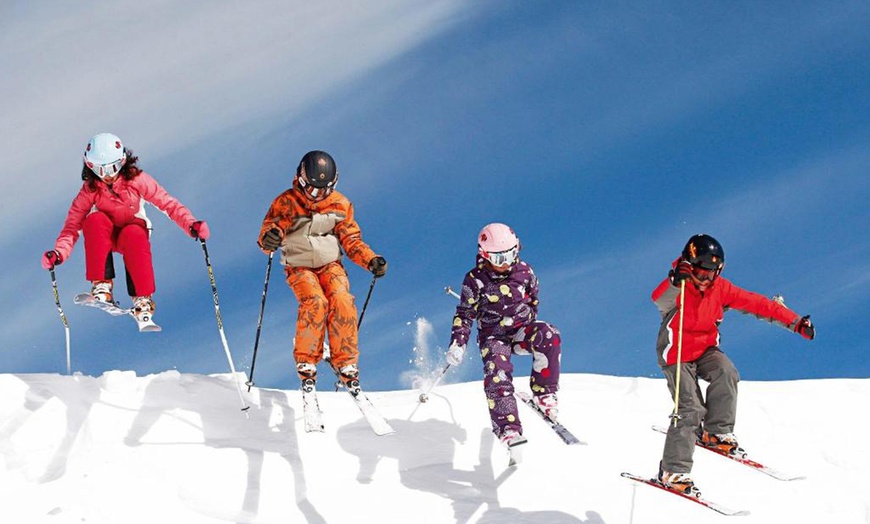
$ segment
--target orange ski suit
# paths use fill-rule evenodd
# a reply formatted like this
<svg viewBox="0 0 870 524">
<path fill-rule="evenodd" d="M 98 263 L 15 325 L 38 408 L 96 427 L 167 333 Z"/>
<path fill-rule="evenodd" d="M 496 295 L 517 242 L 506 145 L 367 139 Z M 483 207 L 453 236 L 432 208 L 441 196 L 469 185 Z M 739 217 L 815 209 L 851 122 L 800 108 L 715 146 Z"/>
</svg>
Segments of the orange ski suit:
<svg viewBox="0 0 870 524">
<path fill-rule="evenodd" d="M 358 346 L 357 313 L 347 274 L 341 262 L 342 250 L 350 260 L 366 269 L 376 254 L 362 239 L 360 228 L 354 218 L 353 206 L 345 196 L 335 190 L 322 201 L 311 201 L 293 186 L 274 200 L 265 216 L 258 239 L 261 249 L 264 235 L 271 229 L 280 229 L 284 238 L 279 249 L 281 263 L 285 266 L 286 280 L 296 296 L 299 305 L 295 338 L 294 357 L 297 364 L 307 363 L 316 365 L 323 357 L 325 335 L 328 331 L 332 365 L 337 370 L 346 365 L 357 364 L 359 355 Z"/>
</svg>

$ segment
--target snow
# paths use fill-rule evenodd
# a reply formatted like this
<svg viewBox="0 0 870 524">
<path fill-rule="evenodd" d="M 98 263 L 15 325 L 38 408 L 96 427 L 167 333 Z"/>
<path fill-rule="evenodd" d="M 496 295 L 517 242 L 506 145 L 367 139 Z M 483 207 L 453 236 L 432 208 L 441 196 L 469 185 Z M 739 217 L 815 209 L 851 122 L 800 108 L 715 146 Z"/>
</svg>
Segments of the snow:
<svg viewBox="0 0 870 524">
<path fill-rule="evenodd" d="M 784 472 L 806 475 L 806 480 L 782 482 L 700 449 L 695 455 L 694 479 L 706 496 L 726 506 L 752 511 L 749 517 L 724 517 L 702 507 L 620 477 L 622 470 L 653 476 L 665 438 L 649 428 L 666 422 L 671 406 L 664 380 L 580 374 L 562 375 L 561 421 L 589 445 L 567 447 L 526 406 L 520 406 L 528 443 L 521 466 L 508 469 L 506 451 L 492 438 L 480 381 L 437 386 L 426 404 L 418 403 L 419 389 L 368 393 L 397 432 L 378 438 L 369 428 L 345 392 L 320 391 L 326 426 L 325 434 L 303 431 L 300 392 L 253 388 L 244 398 L 252 407 L 243 414 L 238 393 L 244 374 L 193 375 L 169 371 L 141 377 L 130 371 L 109 371 L 100 376 L 41 374 L 0 374 L 0 509 L 4 523 L 187 523 L 368 522 L 391 523 L 500 522 L 596 523 L 717 522 L 730 518 L 743 522 L 838 523 L 870 522 L 870 485 L 863 476 L 870 468 L 864 407 L 870 403 L 870 379 L 840 379 L 741 383 L 737 433 L 752 457 Z M 527 377 L 514 377 L 518 388 L 528 387 Z"/>
</svg>

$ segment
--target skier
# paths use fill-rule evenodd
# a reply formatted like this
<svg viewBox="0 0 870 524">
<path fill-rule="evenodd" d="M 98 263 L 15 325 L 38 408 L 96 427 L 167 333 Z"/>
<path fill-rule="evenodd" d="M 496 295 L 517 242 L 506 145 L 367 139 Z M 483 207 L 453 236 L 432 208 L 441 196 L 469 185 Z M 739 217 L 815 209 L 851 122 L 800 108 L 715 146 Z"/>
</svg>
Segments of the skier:
<svg viewBox="0 0 870 524">
<path fill-rule="evenodd" d="M 264 252 L 269 253 L 280 249 L 280 261 L 285 266 L 286 280 L 295 295 L 299 305 L 296 328 L 294 354 L 296 369 L 304 391 L 314 391 L 316 379 L 316 366 L 323 357 L 325 335 L 329 335 L 330 361 L 348 391 L 357 396 L 359 389 L 357 312 L 346 272 L 342 264 L 342 249 L 350 260 L 373 273 L 375 279 L 384 276 L 387 270 L 387 263 L 384 257 L 378 255 L 362 240 L 360 228 L 355 219 L 353 207 L 347 197 L 335 190 L 338 179 L 338 171 L 334 160 L 328 153 L 315 150 L 305 154 L 298 165 L 292 186 L 273 201 L 262 223 L 258 243 Z"/>
<path fill-rule="evenodd" d="M 676 424 L 669 425 L 657 479 L 665 486 L 689 495 L 701 496 L 690 475 L 693 463 L 692 457 L 696 440 L 706 446 L 716 448 L 727 454 L 745 455 L 734 434 L 739 375 L 734 365 L 720 348 L 718 327 L 726 310 L 735 309 L 797 333 L 810 340 L 814 338 L 814 328 L 809 315 L 802 317 L 783 305 L 782 300 L 773 300 L 740 288 L 720 276 L 725 262 L 724 250 L 715 238 L 705 234 L 697 234 L 689 239 L 680 257 L 673 262 L 669 276 L 653 290 L 652 299 L 663 316 L 657 340 L 658 359 L 672 396 L 675 396 L 677 380 L 677 355 L 681 353 Z M 682 325 L 680 334 L 680 290 L 683 280 L 685 285 Z M 708 383 L 705 401 L 697 379 L 702 379 Z"/>
<path fill-rule="evenodd" d="M 519 260 L 520 242 L 511 228 L 501 223 L 490 223 L 483 228 L 478 237 L 478 253 L 475 266 L 465 277 L 453 322 L 450 345 L 446 355 L 447 362 L 453 367 L 461 363 L 468 343 L 473 322 L 478 321 L 478 343 L 484 366 L 484 389 L 489 407 L 493 433 L 504 444 L 509 447 L 525 442 L 514 396 L 512 354 L 523 355 L 531 354 L 533 358 L 530 381 L 534 402 L 554 421 L 558 414 L 557 395 L 559 381 L 561 346 L 560 333 L 553 325 L 536 319 L 538 307 L 538 281 L 531 267 L 526 262 Z"/>
<path fill-rule="evenodd" d="M 86 279 L 92 282 L 91 296 L 100 301 L 114 304 L 113 283 L 115 276 L 113 251 L 123 255 L 128 293 L 131 297 L 134 315 L 139 322 L 152 322 L 155 305 L 152 295 L 156 290 L 150 239 L 152 227 L 143 207 L 146 202 L 160 209 L 193 238 L 206 240 L 209 236 L 209 229 L 206 223 L 195 218 L 190 211 L 138 166 L 138 157 L 129 149 L 125 148 L 120 139 L 112 133 L 101 133 L 92 137 L 85 149 L 81 177 L 84 182 L 71 204 L 65 222 L 52 250 L 44 252 L 41 266 L 49 271 L 69 258 L 81 231 L 84 237 Z"/>
</svg>

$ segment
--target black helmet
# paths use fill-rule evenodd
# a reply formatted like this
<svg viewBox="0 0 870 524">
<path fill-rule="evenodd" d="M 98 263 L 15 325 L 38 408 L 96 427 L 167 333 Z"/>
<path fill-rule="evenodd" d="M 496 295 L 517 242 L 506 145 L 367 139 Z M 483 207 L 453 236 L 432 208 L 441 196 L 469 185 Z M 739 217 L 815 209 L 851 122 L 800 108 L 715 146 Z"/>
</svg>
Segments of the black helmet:
<svg viewBox="0 0 870 524">
<path fill-rule="evenodd" d="M 710 236 L 705 234 L 698 234 L 691 237 L 687 243 L 682 253 L 683 258 L 688 261 L 693 265 L 712 271 L 720 271 L 724 265 L 724 251 L 721 245 L 717 240 Z"/>
<path fill-rule="evenodd" d="M 310 186 L 321 189 L 334 187 L 337 180 L 337 169 L 334 159 L 327 153 L 323 151 L 315 150 L 307 153 L 303 156 L 297 169 L 296 175 L 305 186 Z"/>
</svg>

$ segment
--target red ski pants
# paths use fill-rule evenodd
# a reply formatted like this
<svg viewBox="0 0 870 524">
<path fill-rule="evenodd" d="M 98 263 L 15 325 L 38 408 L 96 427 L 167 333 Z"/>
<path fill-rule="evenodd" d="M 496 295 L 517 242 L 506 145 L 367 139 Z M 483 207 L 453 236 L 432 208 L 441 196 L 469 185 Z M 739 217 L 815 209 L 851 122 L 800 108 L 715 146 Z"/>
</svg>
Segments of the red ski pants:
<svg viewBox="0 0 870 524">
<path fill-rule="evenodd" d="M 296 296 L 299 306 L 296 327 L 294 357 L 297 363 L 317 364 L 323 358 L 323 345 L 325 336 L 328 332 L 332 365 L 337 369 L 350 364 L 358 364 L 358 344 L 357 313 L 353 296 L 350 292 L 348 276 L 340 262 L 332 262 L 320 268 L 285 267 L 287 282 Z"/>
<path fill-rule="evenodd" d="M 127 276 L 127 288 L 130 296 L 151 296 L 155 290 L 155 283 L 149 235 L 144 223 L 132 223 L 119 227 L 114 225 L 110 218 L 102 212 L 93 212 L 85 218 L 82 228 L 84 243 L 86 267 L 86 279 L 90 281 L 101 280 L 112 280 L 115 276 L 112 253 L 117 252 L 122 255 Z"/>
</svg>

